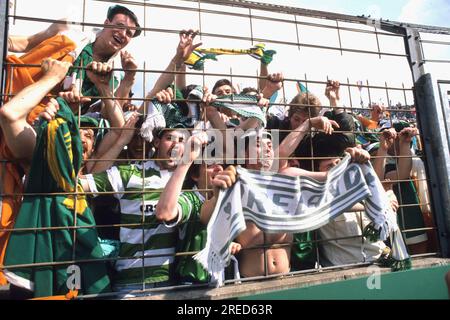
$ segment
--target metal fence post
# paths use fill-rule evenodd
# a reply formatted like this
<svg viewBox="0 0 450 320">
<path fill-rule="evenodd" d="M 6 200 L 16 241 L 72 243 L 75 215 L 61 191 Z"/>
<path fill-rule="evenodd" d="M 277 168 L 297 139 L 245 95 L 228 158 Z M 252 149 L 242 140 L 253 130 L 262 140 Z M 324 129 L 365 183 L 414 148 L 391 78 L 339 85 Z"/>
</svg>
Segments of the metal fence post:
<svg viewBox="0 0 450 320">
<path fill-rule="evenodd" d="M 432 205 L 440 243 L 441 252 L 444 257 L 450 257 L 450 173 L 447 163 L 450 163 L 450 154 L 446 154 L 444 145 L 450 137 L 446 136 L 444 127 L 440 122 L 440 110 L 434 93 L 434 89 L 431 75 L 426 73 L 424 54 L 422 48 L 420 41 L 420 31 L 429 31 L 426 26 L 408 24 L 408 27 L 400 23 L 382 21 L 381 28 L 386 31 L 404 35 L 405 48 L 411 70 L 414 86 L 414 97 L 417 113 L 417 123 L 424 141 L 425 159 L 425 164 L 429 185 L 430 194 L 432 201 Z"/>
<path fill-rule="evenodd" d="M 7 37 L 8 33 L 8 15 L 9 1 L 0 1 L 0 64 L 2 68 L 0 75 L 0 87 L 3 88 L 4 82 L 5 69 L 3 68 L 4 60 L 6 56 L 7 52 L 7 45 L 8 41 Z"/>
<path fill-rule="evenodd" d="M 432 79 L 430 74 L 424 74 L 415 83 L 415 88 L 414 92 L 421 133 L 424 138 L 424 147 L 426 155 L 427 171 L 430 182 L 431 194 L 440 243 L 443 256 L 449 257 L 450 208 L 450 175 L 447 168 L 447 164 L 450 160 L 450 155 L 445 153 L 442 145 L 443 141 L 443 128 L 439 121 L 438 113 L 439 111 L 435 98 Z"/>
<path fill-rule="evenodd" d="M 450 219 L 450 173 L 446 163 L 450 163 L 450 155 L 445 153 L 444 141 L 447 139 L 443 125 L 439 121 L 441 111 L 435 98 L 433 83 L 431 75 L 425 71 L 423 52 L 420 41 L 420 34 L 418 29 L 406 27 L 405 45 L 412 73 L 414 84 L 414 98 L 416 105 L 418 126 L 423 136 L 424 148 L 426 156 L 425 161 L 427 174 L 431 195 L 442 255 L 445 257 L 450 257 L 449 245 Z"/>
</svg>

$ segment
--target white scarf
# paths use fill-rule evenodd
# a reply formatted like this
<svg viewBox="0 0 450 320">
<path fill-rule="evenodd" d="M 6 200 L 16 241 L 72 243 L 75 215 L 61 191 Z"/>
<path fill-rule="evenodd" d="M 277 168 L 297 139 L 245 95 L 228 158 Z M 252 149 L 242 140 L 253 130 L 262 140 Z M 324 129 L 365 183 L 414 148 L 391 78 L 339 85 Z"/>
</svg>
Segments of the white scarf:
<svg viewBox="0 0 450 320">
<path fill-rule="evenodd" d="M 246 228 L 245 220 L 253 221 L 262 231 L 269 233 L 299 233 L 317 229 L 326 224 L 350 208 L 356 203 L 364 200 L 366 213 L 372 222 L 369 228 L 372 234 L 385 241 L 390 234 L 393 246 L 392 250 L 397 270 L 409 267 L 409 257 L 388 198 L 370 163 L 361 165 L 351 162 L 348 154 L 339 164 L 328 172 L 327 180 L 323 183 L 307 177 L 292 177 L 279 174 L 273 174 L 247 170 L 240 167 L 236 168 L 240 177 L 233 187 L 219 193 L 217 203 L 208 225 L 207 230 L 208 234 L 205 248 L 193 257 L 198 261 L 209 271 L 217 286 L 223 285 L 223 279 L 219 276 L 230 260 L 229 244 Z"/>
</svg>

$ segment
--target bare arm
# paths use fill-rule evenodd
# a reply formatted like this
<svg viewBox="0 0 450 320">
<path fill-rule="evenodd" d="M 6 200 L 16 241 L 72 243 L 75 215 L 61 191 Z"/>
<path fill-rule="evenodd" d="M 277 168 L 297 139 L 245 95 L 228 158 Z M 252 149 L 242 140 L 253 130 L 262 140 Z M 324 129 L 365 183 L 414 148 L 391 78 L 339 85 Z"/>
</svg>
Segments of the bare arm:
<svg viewBox="0 0 450 320">
<path fill-rule="evenodd" d="M 186 73 L 185 75 L 186 69 L 186 65 L 184 64 L 182 64 L 178 71 L 183 73 L 175 75 L 175 82 L 176 88 L 181 89 L 185 88 L 187 86 L 186 81 Z"/>
<path fill-rule="evenodd" d="M 336 114 L 338 114 L 344 112 L 343 106 L 340 100 L 340 84 L 338 81 L 332 80 L 328 80 L 325 92 L 325 96 L 329 99 L 330 105 L 334 110 Z"/>
<path fill-rule="evenodd" d="M 249 118 L 244 121 L 241 121 L 238 127 L 236 128 L 239 128 L 245 131 L 252 128 L 256 128 L 263 124 L 256 118 Z M 269 106 L 270 102 L 268 99 L 264 98 L 262 94 L 258 94 L 257 96 L 258 100 L 257 105 L 263 110 L 264 114 L 266 109 Z"/>
<path fill-rule="evenodd" d="M 94 84 L 102 97 L 102 102 L 104 103 L 104 107 L 102 109 L 102 114 L 110 123 L 112 127 L 122 127 L 125 122 L 123 111 L 121 106 L 118 101 L 114 99 L 114 94 L 112 88 L 109 87 L 109 83 L 112 75 L 112 67 L 110 64 L 99 62 L 94 61 L 87 66 L 88 69 L 86 73 L 89 78 Z"/>
<path fill-rule="evenodd" d="M 298 127 L 293 131 L 292 130 L 281 143 L 278 147 L 278 152 L 276 149 L 274 152 L 279 155 L 279 166 L 280 170 L 288 166 L 288 161 L 286 158 L 290 156 L 297 147 L 302 140 L 310 130 L 310 122 L 308 118 L 307 120 Z"/>
<path fill-rule="evenodd" d="M 174 56 L 165 70 L 160 76 L 151 90 L 146 96 L 146 99 L 150 99 L 154 97 L 156 93 L 160 92 L 160 91 L 165 89 L 174 82 L 175 76 L 174 71 L 183 71 L 182 74 L 177 75 L 177 86 L 181 88 L 185 86 L 178 86 L 180 84 L 185 83 L 185 75 L 184 73 L 185 69 L 183 66 L 184 62 L 194 50 L 203 43 L 199 43 L 194 45 L 193 41 L 198 32 L 191 30 L 184 30 L 180 32 L 180 39 L 175 56 Z M 148 102 L 146 102 L 139 107 L 140 112 L 144 107 L 144 105 L 147 106 Z"/>
<path fill-rule="evenodd" d="M 260 65 L 260 78 L 258 82 L 258 89 L 261 93 L 266 86 L 267 79 L 266 78 L 269 74 L 268 69 L 268 65 L 265 64 L 261 62 Z"/>
<path fill-rule="evenodd" d="M 281 89 L 283 86 L 284 77 L 282 73 L 274 73 L 267 76 L 267 80 L 265 81 L 265 85 L 261 90 L 261 92 L 265 98 L 270 99 L 273 94 L 277 91 Z"/>
<path fill-rule="evenodd" d="M 68 27 L 66 22 L 62 21 L 61 23 L 53 23 L 46 29 L 30 36 L 16 36 L 12 35 L 8 37 L 8 50 L 12 52 L 28 52 L 42 42 L 46 40 L 64 30 L 67 30 Z"/>
<path fill-rule="evenodd" d="M 119 132 L 116 130 L 111 129 L 102 140 L 101 144 L 95 152 L 93 158 L 97 158 L 98 160 L 89 165 L 87 171 L 90 173 L 96 173 L 105 171 L 113 166 L 114 163 L 117 158 L 125 146 L 130 143 L 133 137 L 135 132 L 134 128 L 136 123 L 138 119 L 138 114 L 136 113 L 130 117 Z"/>
<path fill-rule="evenodd" d="M 399 155 L 403 157 L 398 158 L 398 171 L 400 180 L 405 180 L 410 178 L 412 167 L 412 159 L 413 153 L 412 155 L 410 144 L 413 137 L 418 134 L 417 128 L 404 128 L 399 134 Z"/>
<path fill-rule="evenodd" d="M 188 171 L 192 163 L 184 164 L 186 163 L 181 163 L 176 169 L 166 185 L 163 192 L 161 193 L 156 210 L 156 215 L 157 219 L 163 221 L 168 222 L 173 220 L 177 218 L 180 213 L 178 211 L 178 199 L 181 193 L 182 187 Z"/>
<path fill-rule="evenodd" d="M 298 176 L 304 176 L 312 178 L 319 181 L 325 181 L 327 177 L 328 172 L 313 172 L 298 168 L 292 167 L 286 168 L 280 168 L 279 173 L 285 174 L 291 176 L 297 177 Z M 344 150 L 349 153 L 353 162 L 364 164 L 370 160 L 370 154 L 366 151 L 357 147 L 351 147 Z"/>
<path fill-rule="evenodd" d="M 21 91 L 0 109 L 0 123 L 8 146 L 16 158 L 30 161 L 32 156 L 36 141 L 36 134 L 33 128 L 27 123 L 26 118 L 28 114 L 35 106 L 39 104 L 46 94 L 62 80 L 70 67 L 70 64 L 66 62 L 61 62 L 51 59 L 45 59 L 42 64 L 41 69 L 44 74 L 40 80 L 33 84 L 25 88 Z"/>
<path fill-rule="evenodd" d="M 393 144 L 397 136 L 395 129 L 391 128 L 390 129 L 383 131 L 380 137 L 380 145 L 377 151 L 377 158 L 372 159 L 372 162 L 374 169 L 378 177 L 382 182 L 385 178 L 385 174 L 386 157 L 388 157 L 388 151 Z"/>
<path fill-rule="evenodd" d="M 137 67 L 138 67 L 136 62 L 133 56 L 129 52 L 125 51 L 121 51 L 121 60 L 122 68 L 126 70 L 125 75 L 115 93 L 115 97 L 121 100 L 117 100 L 121 106 L 122 107 L 129 97 L 132 87 L 135 81 L 136 71 Z"/>
<path fill-rule="evenodd" d="M 278 148 L 279 156 L 281 158 L 279 164 L 281 169 L 282 168 L 286 167 L 288 163 L 287 159 L 282 159 L 289 157 L 298 146 L 302 140 L 309 131 L 311 127 L 322 130 L 327 134 L 332 134 L 334 130 L 333 127 L 340 127 L 336 122 L 325 117 L 320 116 L 309 119 L 305 121 L 298 127 L 294 131 L 290 132 L 288 136 L 282 141 Z"/>
</svg>

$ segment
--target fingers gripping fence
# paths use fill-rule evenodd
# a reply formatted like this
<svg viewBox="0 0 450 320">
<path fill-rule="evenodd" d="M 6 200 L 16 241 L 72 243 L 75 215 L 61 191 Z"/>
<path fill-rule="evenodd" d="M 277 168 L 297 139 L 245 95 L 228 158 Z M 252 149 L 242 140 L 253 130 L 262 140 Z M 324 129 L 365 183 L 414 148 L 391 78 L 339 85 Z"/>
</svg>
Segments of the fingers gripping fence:
<svg viewBox="0 0 450 320">
<path fill-rule="evenodd" d="M 31 8 L 31 1 L 17 0 L 1 4 L 4 28 L 1 128 L 13 132 L 16 119 L 9 115 L 10 106 L 25 108 L 14 100 L 26 86 L 42 84 L 41 62 L 48 57 L 73 64 L 62 84 L 42 94 L 41 107 L 32 109 L 26 125 L 34 149 L 24 161 L 16 135 L 1 135 L 1 179 L 0 282 L 28 289 L 31 297 L 89 298 L 130 297 L 177 289 L 190 290 L 212 286 L 211 276 L 193 257 L 222 234 L 219 227 L 212 233 L 204 212 L 214 208 L 218 187 L 212 180 L 233 181 L 233 173 L 222 170 L 231 164 L 249 168 L 266 166 L 285 176 L 308 169 L 315 178 L 335 166 L 346 148 L 358 146 L 370 153 L 374 172 L 389 196 L 389 210 L 397 212 L 382 235 L 395 231 L 397 223 L 410 256 L 449 256 L 446 235 L 449 213 L 438 202 L 446 198 L 445 189 L 435 190 L 449 170 L 436 172 L 428 155 L 441 141 L 430 142 L 429 117 L 425 119 L 424 101 L 417 98 L 416 80 L 424 73 L 424 64 L 445 63 L 444 59 L 420 58 L 424 44 L 448 45 L 448 41 L 415 39 L 410 30 L 448 35 L 449 30 L 415 25 L 409 26 L 338 14 L 244 1 L 146 1 L 73 0 L 64 10 L 56 10 L 60 2 L 47 0 L 57 13 L 65 12 L 65 18 Z M 341 211 L 316 224 L 306 219 L 305 225 L 316 227 L 271 230 L 255 217 L 237 223 L 221 254 L 228 263 L 232 242 L 241 249 L 232 263 L 219 269 L 220 284 L 228 285 L 286 275 L 314 274 L 329 268 L 348 268 L 374 263 L 400 269 L 408 267 L 407 257 L 392 252 L 403 252 L 399 234 L 390 242 L 378 240 L 380 229 L 371 224 L 373 207 L 365 201 L 365 206 L 338 206 Z M 172 158 L 179 155 L 190 164 L 196 148 L 182 144 L 205 130 L 209 144 L 201 150 L 200 160 L 186 170 Z M 290 193 L 282 179 L 271 186 L 278 189 L 267 202 L 253 199 L 256 206 L 282 205 Z M 107 15 L 111 6 L 125 6 L 134 14 L 118 9 L 124 18 Z M 47 106 L 56 101 L 55 119 L 48 122 L 39 119 L 51 114 Z M 351 255 L 332 254 L 341 247 L 350 248 Z M 18 36 L 26 30 L 46 30 L 31 36 Z M 266 182 L 254 178 L 255 187 L 262 188 Z M 271 133 L 271 143 L 263 140 L 265 130 Z M 213 93 L 214 84 L 221 78 L 224 82 Z M 213 212 L 228 210 L 219 204 Z M 245 141 L 256 148 L 252 155 Z M 165 211 L 177 214 L 166 220 Z M 290 207 L 288 214 L 302 210 Z M 181 183 L 173 182 L 183 173 Z M 143 31 L 134 39 L 137 30 Z"/>
</svg>

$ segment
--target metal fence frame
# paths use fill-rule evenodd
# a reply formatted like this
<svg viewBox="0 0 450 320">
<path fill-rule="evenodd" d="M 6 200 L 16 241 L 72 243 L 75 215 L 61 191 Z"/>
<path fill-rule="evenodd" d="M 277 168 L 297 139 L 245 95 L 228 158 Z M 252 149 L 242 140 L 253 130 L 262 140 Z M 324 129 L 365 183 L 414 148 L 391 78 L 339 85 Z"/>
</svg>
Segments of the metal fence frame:
<svg viewBox="0 0 450 320">
<path fill-rule="evenodd" d="M 252 1 L 230 0 L 221 0 L 217 1 L 207 0 L 185 0 L 183 1 L 232 6 L 258 10 L 273 11 L 303 16 L 369 25 L 373 25 L 375 28 L 402 36 L 405 43 L 406 56 L 411 68 L 411 74 L 414 84 L 414 99 L 418 113 L 417 120 L 423 139 L 426 154 L 425 161 L 429 183 L 429 189 L 431 194 L 433 211 L 436 221 L 440 241 L 441 253 L 443 257 L 450 257 L 450 245 L 449 241 L 450 227 L 450 174 L 446 164 L 450 162 L 450 154 L 445 154 L 443 146 L 450 138 L 438 120 L 443 111 L 439 106 L 439 102 L 445 103 L 435 99 L 435 85 L 430 74 L 426 74 L 425 61 L 423 54 L 420 37 L 420 31 L 441 34 L 450 34 L 450 29 L 412 24 L 406 24 L 398 22 L 391 22 L 320 11 L 257 3 Z M 0 53 L 0 64 L 4 66 L 4 59 L 7 51 L 8 15 L 8 1 L 1 1 L 0 6 L 0 45 L 3 49 Z M 114 1 L 122 4 L 137 4 L 132 1 Z M 4 83 L 4 67 L 2 73 L 1 83 Z M 113 2 L 113 1 L 97 0 L 95 1 Z"/>
</svg>

